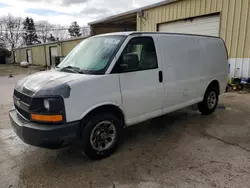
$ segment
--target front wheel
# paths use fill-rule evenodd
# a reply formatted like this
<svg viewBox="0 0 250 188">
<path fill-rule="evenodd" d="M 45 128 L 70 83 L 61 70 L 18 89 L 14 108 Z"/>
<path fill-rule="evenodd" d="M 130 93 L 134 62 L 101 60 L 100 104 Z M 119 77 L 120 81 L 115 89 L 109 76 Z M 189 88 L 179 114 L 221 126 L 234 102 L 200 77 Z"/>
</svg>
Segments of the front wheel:
<svg viewBox="0 0 250 188">
<path fill-rule="evenodd" d="M 219 95 L 218 96 L 218 91 L 216 89 L 210 88 L 206 91 L 204 98 L 202 102 L 198 104 L 198 108 L 200 112 L 204 115 L 209 115 L 213 113 L 217 107 L 218 103 Z"/>
<path fill-rule="evenodd" d="M 91 117 L 87 122 L 82 132 L 82 143 L 84 152 L 90 159 L 95 160 L 99 160 L 107 157 L 114 153 L 114 152 L 117 148 L 121 139 L 121 137 L 123 129 L 122 122 L 117 117 L 112 114 L 108 113 L 104 113 L 102 114 L 98 114 Z"/>
</svg>

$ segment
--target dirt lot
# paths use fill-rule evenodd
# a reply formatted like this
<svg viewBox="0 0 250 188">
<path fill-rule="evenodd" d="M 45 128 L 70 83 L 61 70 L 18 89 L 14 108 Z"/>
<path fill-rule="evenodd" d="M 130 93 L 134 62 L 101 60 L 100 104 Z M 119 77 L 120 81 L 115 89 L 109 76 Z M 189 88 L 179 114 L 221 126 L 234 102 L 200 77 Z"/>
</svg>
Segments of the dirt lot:
<svg viewBox="0 0 250 188">
<path fill-rule="evenodd" d="M 161 187 L 200 188 L 220 187 L 226 188 L 233 187 L 237 188 L 249 187 L 250 183 L 250 104 L 250 94 L 243 94 L 229 93 L 222 96 L 216 113 L 210 116 L 202 116 L 193 108 L 188 108 L 168 115 L 127 129 L 125 142 L 115 154 L 110 158 L 95 162 L 89 160 L 81 154 L 77 148 L 71 148 L 53 151 L 37 148 L 24 144 L 15 134 L 10 127 L 7 114 L 12 105 L 12 93 L 14 84 L 21 76 L 12 78 L 0 77 L 1 92 L 0 103 L 1 107 L 0 118 L 0 188 L 17 187 L 79 187 L 83 188 L 110 187 L 132 188 L 136 187 L 141 188 L 163 188 Z"/>
</svg>

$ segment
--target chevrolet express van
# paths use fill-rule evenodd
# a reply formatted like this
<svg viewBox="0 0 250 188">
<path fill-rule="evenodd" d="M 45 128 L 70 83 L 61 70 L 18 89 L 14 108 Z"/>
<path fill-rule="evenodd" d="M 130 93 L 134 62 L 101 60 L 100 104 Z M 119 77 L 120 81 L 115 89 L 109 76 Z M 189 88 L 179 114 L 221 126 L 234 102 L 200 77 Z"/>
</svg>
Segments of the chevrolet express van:
<svg viewBox="0 0 250 188">
<path fill-rule="evenodd" d="M 208 115 L 214 112 L 217 106 L 219 95 L 225 92 L 228 72 L 228 60 L 226 47 L 222 39 L 213 37 L 180 34 L 162 33 L 124 32 L 126 33 L 113 33 L 90 37 L 79 44 L 63 61 L 56 69 L 31 75 L 19 81 L 15 87 L 13 96 L 15 108 L 9 113 L 12 126 L 17 135 L 26 143 L 39 147 L 55 149 L 67 146 L 74 141 L 80 141 L 83 150 L 90 159 L 100 159 L 111 155 L 119 145 L 124 127 L 133 125 L 177 110 L 197 103 L 199 111 L 204 115 Z"/>
</svg>

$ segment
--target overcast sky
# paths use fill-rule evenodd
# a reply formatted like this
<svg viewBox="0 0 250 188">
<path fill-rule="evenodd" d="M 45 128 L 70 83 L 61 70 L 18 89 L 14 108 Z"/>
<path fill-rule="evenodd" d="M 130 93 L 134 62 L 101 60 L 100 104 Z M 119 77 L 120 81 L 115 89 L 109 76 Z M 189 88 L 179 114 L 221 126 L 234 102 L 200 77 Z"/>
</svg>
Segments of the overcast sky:
<svg viewBox="0 0 250 188">
<path fill-rule="evenodd" d="M 42 20 L 47 20 L 54 24 L 60 24 L 65 26 L 69 26 L 73 21 L 77 21 L 81 26 L 85 25 L 89 22 L 98 20 L 102 18 L 126 11 L 141 7 L 147 5 L 162 1 L 163 0 L 0 0 L 0 16 L 5 15 L 11 14 L 17 16 L 26 17 L 24 16 L 29 16 L 34 17 L 35 21 Z"/>
</svg>

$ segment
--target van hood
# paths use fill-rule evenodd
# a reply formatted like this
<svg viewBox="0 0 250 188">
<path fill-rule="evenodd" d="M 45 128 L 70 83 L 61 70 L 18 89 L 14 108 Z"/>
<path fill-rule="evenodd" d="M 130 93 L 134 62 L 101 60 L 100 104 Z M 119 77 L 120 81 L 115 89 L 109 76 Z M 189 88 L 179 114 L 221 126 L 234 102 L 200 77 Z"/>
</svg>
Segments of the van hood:
<svg viewBox="0 0 250 188">
<path fill-rule="evenodd" d="M 70 73 L 60 72 L 53 70 L 52 71 L 48 71 L 36 73 L 26 77 L 19 81 L 16 86 L 15 89 L 20 92 L 29 96 L 45 96 L 60 95 L 66 98 L 68 98 L 70 94 L 70 87 L 68 83 L 76 80 L 81 79 L 86 80 L 94 76 L 92 75 L 87 75 Z"/>
</svg>

